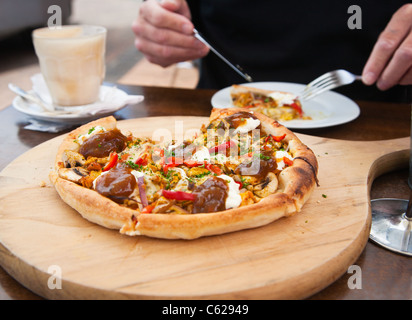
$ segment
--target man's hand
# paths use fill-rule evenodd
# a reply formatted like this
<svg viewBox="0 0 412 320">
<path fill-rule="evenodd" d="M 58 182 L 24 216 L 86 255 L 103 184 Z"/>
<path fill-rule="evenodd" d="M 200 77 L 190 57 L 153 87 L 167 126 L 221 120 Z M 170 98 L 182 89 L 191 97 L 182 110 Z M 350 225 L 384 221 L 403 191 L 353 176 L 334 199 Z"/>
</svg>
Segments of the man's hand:
<svg viewBox="0 0 412 320">
<path fill-rule="evenodd" d="M 150 62 L 166 67 L 174 63 L 196 59 L 204 56 L 210 51 L 207 47 L 193 36 L 193 31 L 194 27 L 191 21 L 191 16 L 189 8 L 185 0 L 163 0 L 159 1 L 153 0 L 149 0 L 142 3 L 139 13 L 138 18 L 133 22 L 132 29 L 135 34 L 135 45 L 138 50 L 141 51 Z"/>
<path fill-rule="evenodd" d="M 362 75 L 364 84 L 371 85 L 376 82 L 379 89 L 386 90 L 396 85 L 408 85 L 412 83 L 412 4 L 407 4 L 402 7 L 395 13 L 385 29 L 380 35 L 364 68 Z"/>
</svg>

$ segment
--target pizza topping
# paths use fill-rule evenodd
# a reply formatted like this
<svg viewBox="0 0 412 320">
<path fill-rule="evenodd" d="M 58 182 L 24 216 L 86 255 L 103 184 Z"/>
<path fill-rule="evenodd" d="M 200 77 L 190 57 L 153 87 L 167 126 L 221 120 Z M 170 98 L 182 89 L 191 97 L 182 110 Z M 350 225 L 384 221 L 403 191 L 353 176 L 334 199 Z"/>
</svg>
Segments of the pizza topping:
<svg viewBox="0 0 412 320">
<path fill-rule="evenodd" d="M 221 175 L 223 173 L 221 169 L 220 170 L 219 166 L 212 164 L 209 163 L 205 165 L 206 168 L 211 172 L 212 172 L 217 175 Z"/>
<path fill-rule="evenodd" d="M 229 188 L 227 184 L 223 179 L 216 177 L 211 177 L 202 184 L 196 187 L 193 191 L 197 196 L 193 204 L 193 213 L 207 213 L 221 211 L 225 210 L 226 208 L 225 202 L 227 197 Z"/>
<path fill-rule="evenodd" d="M 95 190 L 102 195 L 110 198 L 115 201 L 120 202 L 127 198 L 132 194 L 135 189 L 136 185 L 136 180 L 133 174 L 131 174 L 130 170 L 123 166 L 119 166 L 108 171 L 105 175 L 100 175 L 95 184 Z"/>
<path fill-rule="evenodd" d="M 151 213 L 153 211 L 154 207 L 153 205 L 148 205 L 142 209 L 141 213 Z"/>
<path fill-rule="evenodd" d="M 246 133 L 255 129 L 260 126 L 260 122 L 258 119 L 246 118 L 244 124 L 240 125 L 236 128 L 235 133 Z"/>
<path fill-rule="evenodd" d="M 236 142 L 232 141 L 234 140 L 228 140 L 230 141 L 226 141 L 226 142 L 214 147 L 210 148 L 208 151 L 211 155 L 215 155 L 217 153 L 221 154 L 224 153 L 226 154 L 226 151 L 231 148 L 237 147 Z M 210 156 L 209 159 L 210 161 Z"/>
<path fill-rule="evenodd" d="M 81 167 L 75 167 L 73 168 L 60 168 L 58 172 L 60 177 L 70 181 L 76 183 L 80 184 L 82 179 L 87 176 L 89 172 Z"/>
<path fill-rule="evenodd" d="M 267 95 L 275 101 L 276 101 L 278 107 L 279 106 L 288 105 L 292 105 L 295 101 L 297 98 L 297 96 L 293 94 L 289 93 L 281 92 L 274 91 L 276 92 L 271 92 L 271 93 Z"/>
<path fill-rule="evenodd" d="M 162 194 L 165 198 L 170 199 L 181 201 L 194 201 L 196 198 L 196 194 L 192 193 L 185 192 L 181 191 L 170 191 L 162 189 Z"/>
<path fill-rule="evenodd" d="M 86 161 L 84 157 L 80 154 L 74 151 L 70 150 L 66 150 L 63 154 L 63 159 L 62 159 L 66 168 L 69 168 L 76 167 L 84 165 Z"/>
<path fill-rule="evenodd" d="M 127 140 L 127 137 L 122 134 L 118 129 L 114 129 L 107 131 L 101 132 L 94 134 L 82 143 L 80 147 L 79 153 L 83 155 L 86 159 L 90 156 L 100 158 L 109 156 L 111 152 L 115 152 L 119 153 L 125 149 Z"/>
<path fill-rule="evenodd" d="M 92 188 L 96 190 L 96 184 L 97 182 L 101 177 L 102 176 L 108 173 L 110 171 L 104 171 L 106 172 L 101 172 L 97 175 L 93 181 L 92 186 Z"/>
<path fill-rule="evenodd" d="M 263 198 L 277 191 L 276 190 L 278 186 L 278 180 L 276 176 L 273 172 L 269 172 L 264 181 L 260 183 L 255 185 L 253 188 L 253 193 L 258 196 L 262 198 Z"/>
<path fill-rule="evenodd" d="M 283 160 L 286 166 L 292 166 L 293 164 L 293 160 L 289 159 L 288 157 L 284 157 Z"/>
<path fill-rule="evenodd" d="M 242 199 L 239 193 L 240 185 L 234 181 L 235 180 L 231 177 L 226 175 L 219 175 L 218 178 L 220 178 L 224 180 L 228 183 L 228 194 L 225 203 L 225 208 L 228 209 L 235 208 L 239 207 L 242 201 Z"/>
<path fill-rule="evenodd" d="M 79 135 L 79 136 L 76 140 L 81 146 L 84 142 L 86 140 L 92 135 L 98 133 L 107 131 L 106 130 L 104 127 L 100 126 L 96 126 L 91 128 L 90 128 L 86 134 Z"/>
<path fill-rule="evenodd" d="M 232 115 L 225 118 L 225 120 L 229 123 L 230 127 L 236 129 L 235 132 L 245 133 L 257 128 L 260 126 L 260 122 L 252 113 L 243 111 L 242 112 L 238 112 Z"/>
<path fill-rule="evenodd" d="M 265 138 L 265 143 L 270 142 L 270 139 L 272 139 L 276 142 L 281 142 L 286 136 L 286 134 L 284 134 L 280 136 L 274 136 L 270 134 Z"/>
<path fill-rule="evenodd" d="M 205 147 L 203 146 L 197 150 L 193 155 L 191 159 L 191 160 L 199 163 L 199 162 L 201 163 L 205 161 L 210 161 L 210 153 L 208 149 Z"/>
<path fill-rule="evenodd" d="M 125 150 L 121 152 L 121 156 L 122 160 L 128 163 L 133 168 L 143 165 L 146 165 L 149 161 L 149 153 L 151 152 L 153 145 L 151 141 L 147 140 L 135 139 L 128 137 L 127 140 L 127 146 Z"/>
<path fill-rule="evenodd" d="M 232 102 L 234 106 L 244 108 L 261 113 L 273 119 L 283 121 L 287 121 L 299 119 L 304 120 L 309 120 L 312 118 L 304 114 L 301 103 L 296 95 L 291 93 L 285 92 L 273 91 L 257 89 L 256 88 L 234 85 L 231 92 Z"/>
<path fill-rule="evenodd" d="M 148 158 L 147 160 L 148 155 L 146 154 L 144 154 L 135 161 L 135 164 L 138 165 L 146 166 L 148 163 Z"/>
<path fill-rule="evenodd" d="M 236 167 L 235 173 L 240 175 L 255 176 L 260 179 L 265 178 L 268 173 L 277 169 L 278 165 L 275 159 L 273 159 L 271 150 L 267 151 L 268 150 L 263 150 L 256 153 L 248 160 L 243 162 Z"/>
<path fill-rule="evenodd" d="M 277 168 L 278 170 L 282 170 L 287 166 L 291 166 L 293 163 L 293 159 L 291 155 L 286 151 L 280 151 L 277 151 L 275 155 L 277 164 Z"/>
<path fill-rule="evenodd" d="M 301 104 L 299 102 L 295 102 L 291 104 L 290 107 L 296 111 L 302 119 L 303 117 L 303 112 Z"/>
<path fill-rule="evenodd" d="M 103 169 L 103 171 L 107 171 L 114 167 L 117 163 L 118 159 L 118 154 L 115 152 L 111 152 L 109 157 L 109 161 L 108 162 Z"/>
<path fill-rule="evenodd" d="M 138 171 L 133 170 L 132 173 L 135 177 L 136 178 L 139 191 L 139 195 L 141 203 L 141 204 L 145 209 L 148 205 L 148 202 L 146 193 L 146 189 L 144 181 L 144 175 L 140 174 L 142 175 L 133 174 Z"/>
</svg>

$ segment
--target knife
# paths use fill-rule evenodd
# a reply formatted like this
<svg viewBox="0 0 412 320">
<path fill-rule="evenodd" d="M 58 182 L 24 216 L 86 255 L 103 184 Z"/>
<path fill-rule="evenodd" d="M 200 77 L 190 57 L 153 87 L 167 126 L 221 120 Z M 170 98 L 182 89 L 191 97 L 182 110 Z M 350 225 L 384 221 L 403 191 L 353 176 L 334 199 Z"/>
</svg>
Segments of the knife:
<svg viewBox="0 0 412 320">
<path fill-rule="evenodd" d="M 222 60 L 229 66 L 246 80 L 251 83 L 253 80 L 250 75 L 244 72 L 242 68 L 238 65 L 234 65 L 227 59 L 221 54 L 212 46 L 211 46 L 209 42 L 205 40 L 201 34 L 195 29 L 193 29 L 194 35 L 195 39 L 196 38 L 203 43 L 216 55 Z"/>
</svg>

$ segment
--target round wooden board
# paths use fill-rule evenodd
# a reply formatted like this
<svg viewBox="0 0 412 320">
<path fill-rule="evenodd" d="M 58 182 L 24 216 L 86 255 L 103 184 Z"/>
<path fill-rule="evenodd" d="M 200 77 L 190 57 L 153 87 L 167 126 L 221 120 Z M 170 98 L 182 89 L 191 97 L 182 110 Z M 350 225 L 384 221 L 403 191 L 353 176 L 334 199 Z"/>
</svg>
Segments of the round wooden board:
<svg viewBox="0 0 412 320">
<path fill-rule="evenodd" d="M 15 160 L 0 173 L 0 262 L 3 268 L 20 283 L 41 296 L 52 299 L 299 299 L 307 297 L 323 289 L 345 273 L 350 265 L 354 263 L 364 248 L 368 239 L 370 223 L 369 188 L 374 176 L 395 167 L 407 164 L 409 156 L 409 138 L 376 142 L 354 142 L 334 140 L 304 135 L 297 135 L 318 155 L 320 184 L 299 214 L 281 219 L 263 227 L 193 240 L 162 240 L 143 237 L 129 237 L 88 222 L 61 200 L 48 180 L 48 174 L 52 167 L 54 156 L 63 136 L 48 141 L 32 149 Z M 190 117 L 155 117 L 120 121 L 117 126 L 124 131 L 129 130 L 139 136 L 157 137 L 180 134 L 184 123 L 183 134 L 191 134 L 203 124 L 208 122 L 208 118 Z"/>
</svg>

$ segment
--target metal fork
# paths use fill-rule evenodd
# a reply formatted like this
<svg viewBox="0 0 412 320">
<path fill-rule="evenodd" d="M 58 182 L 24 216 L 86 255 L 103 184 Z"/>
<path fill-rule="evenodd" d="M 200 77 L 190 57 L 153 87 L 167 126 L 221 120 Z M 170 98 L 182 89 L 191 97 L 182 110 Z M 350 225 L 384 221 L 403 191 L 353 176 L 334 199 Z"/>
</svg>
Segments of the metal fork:
<svg viewBox="0 0 412 320">
<path fill-rule="evenodd" d="M 335 88 L 353 83 L 354 81 L 361 80 L 362 76 L 353 74 L 343 69 L 339 69 L 334 71 L 328 72 L 317 78 L 308 84 L 301 92 L 298 96 L 300 100 L 307 100 L 311 99 L 320 94 L 326 91 L 331 90 Z"/>
</svg>

